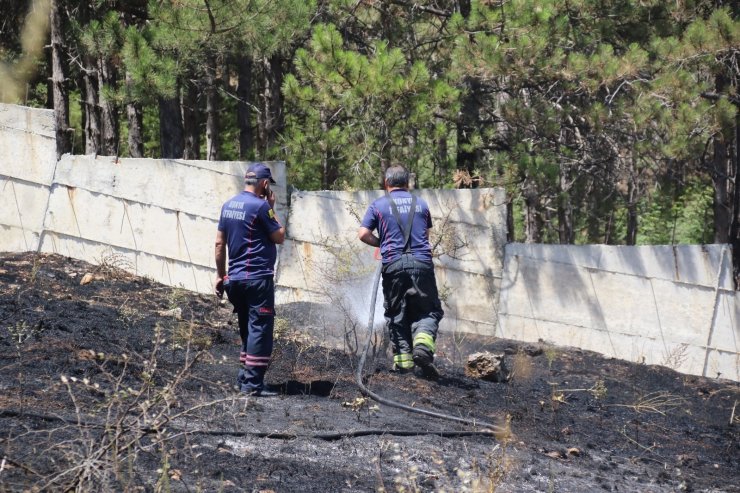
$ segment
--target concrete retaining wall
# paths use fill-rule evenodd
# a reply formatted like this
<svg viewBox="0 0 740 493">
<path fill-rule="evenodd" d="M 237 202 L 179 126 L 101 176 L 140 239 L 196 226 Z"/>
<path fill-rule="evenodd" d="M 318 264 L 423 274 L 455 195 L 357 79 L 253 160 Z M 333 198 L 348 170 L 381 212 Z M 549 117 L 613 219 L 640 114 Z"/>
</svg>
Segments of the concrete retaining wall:
<svg viewBox="0 0 740 493">
<path fill-rule="evenodd" d="M 53 112 L 0 104 L 0 229 L 0 251 L 29 251 L 52 252 L 97 263 L 108 262 L 167 284 L 205 293 L 211 292 L 215 271 L 213 247 L 221 204 L 243 188 L 243 176 L 250 163 L 143 159 L 121 159 L 114 157 L 65 155 L 57 163 Z M 277 195 L 276 211 L 279 218 L 285 219 L 286 206 L 285 165 L 281 161 L 270 164 L 278 184 L 273 187 Z"/>
<path fill-rule="evenodd" d="M 58 163 L 49 201 L 49 209 L 45 219 L 39 251 L 58 253 L 76 258 L 104 260 L 112 255 L 123 260 L 133 272 L 151 277 L 167 284 L 201 292 L 210 292 L 214 276 L 214 242 L 221 203 L 243 188 L 243 178 L 248 162 L 177 161 L 65 155 Z M 279 184 L 274 187 L 279 198 L 275 208 L 280 218 L 285 208 L 285 172 L 283 163 L 269 163 Z"/>
<path fill-rule="evenodd" d="M 382 194 L 379 190 L 360 192 L 301 192 L 292 195 L 288 227 L 288 237 L 281 253 L 281 265 L 277 277 L 279 302 L 286 306 L 297 305 L 303 308 L 293 315 L 303 323 L 328 330 L 327 337 L 341 337 L 343 330 L 351 331 L 353 327 L 344 326 L 347 314 L 363 327 L 367 325 L 373 275 L 379 263 L 374 257 L 375 250 L 356 239 L 359 225 L 368 205 Z M 452 337 L 457 333 L 494 334 L 505 239 L 505 197 L 502 189 L 479 189 L 475 190 L 422 190 L 415 192 L 429 203 L 433 218 L 432 241 L 434 248 L 437 281 L 446 314 L 440 327 Z M 378 295 L 375 312 L 375 323 L 382 323 L 382 295 Z"/>
<path fill-rule="evenodd" d="M 31 109 L 14 105 L 0 104 L 0 251 L 29 251 L 36 250 L 43 225 L 50 189 L 52 183 L 56 161 L 55 125 L 53 111 Z"/>
<path fill-rule="evenodd" d="M 731 275 L 731 251 L 727 245 L 622 247 L 605 245 L 581 246 L 508 244 L 506 248 L 497 335 L 518 340 L 533 341 L 541 340 L 595 351 L 625 360 L 668 366 L 684 373 L 740 380 L 740 293 L 733 290 Z"/>
<path fill-rule="evenodd" d="M 627 247 L 506 244 L 504 195 L 500 189 L 418 191 L 433 212 L 436 275 L 445 310 L 441 339 L 457 347 L 468 333 L 530 341 L 540 340 L 592 350 L 627 360 L 666 365 L 685 373 L 740 380 L 740 295 L 732 289 L 730 251 L 727 246 Z M 110 262 L 167 284 L 209 294 L 214 275 L 213 244 L 220 204 L 241 189 L 246 162 L 177 161 L 66 155 L 57 163 L 52 111 L 0 104 L 0 251 L 31 251 L 54 252 L 95 263 Z M 288 226 L 287 242 L 280 248 L 276 290 L 281 316 L 293 317 L 303 327 L 326 330 L 328 338 L 335 337 L 355 347 L 365 339 L 361 332 L 369 318 L 370 289 L 378 261 L 373 256 L 374 250 L 355 239 L 364 209 L 381 192 L 301 192 L 292 195 L 289 216 L 286 209 L 286 175 L 284 162 L 270 163 L 276 178 L 277 214 Z M 375 310 L 374 323 L 382 324 L 382 298 L 379 294 Z"/>
</svg>

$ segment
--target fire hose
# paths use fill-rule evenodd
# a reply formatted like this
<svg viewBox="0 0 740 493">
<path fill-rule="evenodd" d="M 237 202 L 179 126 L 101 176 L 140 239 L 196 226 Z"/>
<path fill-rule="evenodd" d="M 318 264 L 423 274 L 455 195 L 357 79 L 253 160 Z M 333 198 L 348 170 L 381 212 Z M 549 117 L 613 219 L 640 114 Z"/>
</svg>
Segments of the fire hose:
<svg viewBox="0 0 740 493">
<path fill-rule="evenodd" d="M 381 275 L 382 264 L 379 263 L 374 275 L 373 285 L 369 308 L 369 314 L 367 328 L 367 340 L 359 360 L 356 372 L 356 382 L 362 394 L 381 404 L 410 412 L 456 422 L 475 427 L 487 429 L 479 432 L 482 434 L 497 435 L 506 431 L 500 426 L 496 425 L 480 420 L 465 418 L 446 414 L 421 408 L 414 407 L 389 399 L 383 397 L 368 389 L 363 380 L 364 367 L 369 349 L 372 343 L 372 339 L 374 334 L 374 326 L 375 308 Z"/>
</svg>

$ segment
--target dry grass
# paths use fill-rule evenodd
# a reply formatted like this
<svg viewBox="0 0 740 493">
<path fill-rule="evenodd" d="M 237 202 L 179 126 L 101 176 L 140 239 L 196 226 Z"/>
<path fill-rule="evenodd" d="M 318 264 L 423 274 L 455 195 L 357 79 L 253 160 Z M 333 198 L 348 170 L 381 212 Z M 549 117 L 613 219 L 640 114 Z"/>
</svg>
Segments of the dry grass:
<svg viewBox="0 0 740 493">
<path fill-rule="evenodd" d="M 509 381 L 518 381 L 525 382 L 531 379 L 534 371 L 534 367 L 530 357 L 524 351 L 519 351 L 514 354 L 509 377 Z"/>
<path fill-rule="evenodd" d="M 658 391 L 641 396 L 634 404 L 612 404 L 613 407 L 624 407 L 632 409 L 639 414 L 644 413 L 654 413 L 662 415 L 666 415 L 671 412 L 686 405 L 686 401 L 682 397 L 663 391 Z"/>
</svg>

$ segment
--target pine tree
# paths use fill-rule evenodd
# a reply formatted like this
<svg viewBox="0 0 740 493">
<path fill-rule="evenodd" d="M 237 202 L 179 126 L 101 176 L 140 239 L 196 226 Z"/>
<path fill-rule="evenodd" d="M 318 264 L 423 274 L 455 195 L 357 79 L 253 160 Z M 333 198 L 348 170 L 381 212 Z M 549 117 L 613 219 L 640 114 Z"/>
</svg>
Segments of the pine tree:
<svg viewBox="0 0 740 493">
<path fill-rule="evenodd" d="M 597 2 L 586 0 L 567 2 L 518 0 L 497 5 L 473 1 L 469 17 L 452 19 L 458 31 L 453 67 L 458 80 L 475 77 L 482 82 L 486 99 L 482 105 L 490 113 L 478 119 L 478 132 L 472 146 L 483 153 L 481 165 L 490 181 L 507 185 L 514 200 L 520 196 L 526 211 L 525 240 L 572 242 L 581 237 L 578 230 L 586 231 L 585 242 L 604 236 L 599 230 L 621 224 L 625 244 L 637 242 L 641 204 L 673 165 L 696 167 L 699 143 L 707 141 L 706 127 L 697 116 L 709 114 L 699 95 L 706 91 L 700 74 L 687 69 L 694 60 L 696 69 L 705 70 L 712 65 L 707 58 L 718 56 L 733 58 L 733 22 L 726 13 L 699 5 L 622 1 Z M 674 64 L 663 46 L 682 46 L 691 38 L 700 38 L 708 50 Z M 588 217 L 598 211 L 586 197 L 595 190 L 600 190 L 602 203 L 623 204 L 615 218 L 610 212 L 599 218 Z M 713 23 L 716 44 L 711 49 L 709 39 L 699 35 L 702 23 Z"/>
<path fill-rule="evenodd" d="M 335 21 L 316 25 L 307 48 L 298 50 L 294 61 L 295 71 L 286 78 L 283 88 L 285 93 L 287 121 L 285 148 L 292 161 L 301 165 L 291 169 L 291 177 L 300 187 L 343 188 L 378 186 L 384 167 L 393 162 L 405 163 L 416 173 L 418 183 L 424 186 L 435 185 L 448 166 L 445 146 L 450 134 L 450 124 L 456 111 L 457 92 L 447 84 L 443 74 L 445 62 L 440 60 L 435 46 L 444 36 L 444 20 L 448 14 L 425 13 L 410 6 L 380 3 L 356 5 L 336 0 L 325 5 L 322 20 Z"/>
</svg>

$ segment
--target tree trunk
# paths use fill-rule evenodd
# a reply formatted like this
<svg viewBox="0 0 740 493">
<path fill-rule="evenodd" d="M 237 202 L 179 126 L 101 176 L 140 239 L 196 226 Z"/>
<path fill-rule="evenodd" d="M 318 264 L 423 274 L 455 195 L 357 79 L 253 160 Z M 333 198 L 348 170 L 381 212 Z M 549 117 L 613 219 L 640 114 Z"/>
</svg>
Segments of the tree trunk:
<svg viewBox="0 0 740 493">
<path fill-rule="evenodd" d="M 126 105 L 128 128 L 128 148 L 130 157 L 135 158 L 140 158 L 144 157 L 143 126 L 143 112 L 141 104 L 132 102 Z"/>
<path fill-rule="evenodd" d="M 239 56 L 236 61 L 238 77 L 238 83 L 236 91 L 237 99 L 237 124 L 239 131 L 239 157 L 243 160 L 254 158 L 254 134 L 251 121 L 252 117 L 251 105 L 252 103 L 252 78 L 253 64 L 250 56 Z"/>
<path fill-rule="evenodd" d="M 388 167 L 393 166 L 392 157 L 393 143 L 390 129 L 385 121 L 382 120 L 378 123 L 382 126 L 379 130 L 379 134 L 380 148 L 379 152 L 380 156 L 381 171 L 380 180 L 380 187 L 383 188 L 385 183 L 385 173 Z"/>
<path fill-rule="evenodd" d="M 523 184 L 522 189 L 524 198 L 525 214 L 525 243 L 539 243 L 541 240 L 541 219 L 538 211 L 539 199 L 539 194 L 536 186 L 531 180 L 526 179 Z"/>
<path fill-rule="evenodd" d="M 382 38 L 387 42 L 390 49 L 398 47 L 398 38 L 400 34 L 396 28 L 395 18 L 395 14 L 392 10 L 391 2 L 378 2 L 379 6 L 380 19 L 380 23 L 382 31 Z"/>
<path fill-rule="evenodd" d="M 457 7 L 462 16 L 467 19 L 469 17 L 471 10 L 471 1 L 469 0 L 459 0 L 457 3 Z"/>
<path fill-rule="evenodd" d="M 731 170 L 732 165 L 729 155 L 727 146 L 721 134 L 714 138 L 713 147 L 713 171 L 712 175 L 714 188 L 714 243 L 723 244 L 729 243 L 731 226 L 735 214 L 732 205 L 734 200 L 731 179 L 732 175 Z"/>
<path fill-rule="evenodd" d="M 143 111 L 140 103 L 132 101 L 126 104 L 126 110 L 128 126 L 128 145 L 129 155 L 134 158 L 140 158 L 144 157 L 143 126 Z M 130 74 L 126 73 L 125 79 L 127 86 L 131 84 Z"/>
<path fill-rule="evenodd" d="M 573 209 L 569 190 L 571 186 L 570 182 L 570 173 L 562 163 L 560 167 L 558 206 L 558 231 L 560 244 L 574 244 L 573 216 Z"/>
<path fill-rule="evenodd" d="M 379 189 L 383 189 L 385 185 L 385 176 L 387 169 L 392 165 L 388 159 L 381 156 L 380 165 L 380 172 Z"/>
<path fill-rule="evenodd" d="M 268 153 L 284 129 L 283 106 L 281 88 L 283 75 L 281 59 L 276 54 L 271 57 L 262 60 L 264 79 L 264 83 L 261 114 L 259 120 L 260 158 L 265 159 L 270 157 Z"/>
<path fill-rule="evenodd" d="M 98 85 L 99 91 L 98 96 L 100 108 L 101 122 L 101 153 L 108 156 L 117 156 L 119 153 L 119 133 L 118 110 L 116 103 L 105 96 L 104 91 L 105 87 L 115 88 L 117 76 L 116 71 L 112 64 L 105 55 L 100 55 L 97 60 L 97 65 Z"/>
<path fill-rule="evenodd" d="M 437 156 L 436 160 L 437 164 L 437 170 L 438 182 L 440 185 L 446 183 L 448 176 L 448 168 L 447 170 L 448 163 L 449 151 L 446 134 L 437 139 Z"/>
<path fill-rule="evenodd" d="M 141 100 L 132 100 L 127 102 L 125 108 L 128 127 L 128 153 L 131 158 L 140 158 L 144 157 L 143 109 Z M 141 32 L 145 27 L 145 20 L 147 16 L 147 4 L 146 0 L 129 0 L 126 5 L 132 10 L 122 9 L 121 16 L 123 24 L 125 28 L 134 27 Z M 126 72 L 124 77 L 127 88 L 127 92 L 130 96 L 133 92 L 131 87 L 133 83 L 130 72 Z M 120 5 L 117 7 L 121 8 L 124 6 Z"/>
<path fill-rule="evenodd" d="M 607 244 L 608 234 L 608 220 L 603 232 L 602 229 L 602 217 L 607 216 L 612 209 L 604 200 L 605 194 L 599 193 L 600 187 L 594 186 L 583 195 L 584 199 L 584 207 L 586 219 L 587 243 L 594 243 L 598 244 L 602 243 Z"/>
<path fill-rule="evenodd" d="M 183 155 L 184 146 L 183 127 L 179 99 L 178 95 L 171 99 L 159 99 L 160 137 L 161 157 L 165 159 L 180 159 Z"/>
<path fill-rule="evenodd" d="M 143 112 L 141 104 L 131 102 L 127 104 L 126 108 L 128 125 L 128 148 L 130 157 L 135 158 L 144 158 L 143 127 Z"/>
<path fill-rule="evenodd" d="M 96 70 L 90 56 L 83 57 L 84 68 L 83 77 L 85 117 L 85 154 L 100 154 L 101 130 L 100 113 L 98 103 L 98 80 Z"/>
<path fill-rule="evenodd" d="M 636 240 L 638 228 L 638 215 L 637 211 L 638 199 L 638 188 L 635 161 L 636 158 L 633 150 L 633 154 L 630 160 L 630 168 L 628 174 L 627 209 L 627 222 L 626 229 L 625 244 L 632 246 L 636 245 Z"/>
<path fill-rule="evenodd" d="M 480 157 L 480 152 L 476 149 L 471 149 L 472 138 L 477 129 L 480 109 L 479 95 L 480 87 L 480 82 L 476 79 L 471 77 L 467 77 L 464 83 L 465 89 L 465 93 L 462 100 L 460 116 L 457 125 L 457 150 L 456 165 L 457 169 L 466 172 L 472 179 L 469 186 L 473 188 L 477 187 L 478 181 L 474 177 L 475 171 L 478 166 Z"/>
<path fill-rule="evenodd" d="M 220 108 L 220 103 L 219 98 L 216 59 L 213 55 L 209 55 L 207 60 L 206 97 L 206 159 L 210 161 L 215 161 L 219 160 L 220 148 L 220 140 L 218 112 Z"/>
<path fill-rule="evenodd" d="M 322 182 L 321 184 L 323 190 L 329 190 L 329 172 L 328 145 L 324 137 L 328 135 L 328 126 L 326 120 L 326 111 L 322 108 L 319 112 L 320 126 L 322 137 L 319 143 L 321 154 L 320 158 L 322 173 L 321 178 Z"/>
<path fill-rule="evenodd" d="M 64 46 L 61 16 L 59 5 L 59 0 L 51 0 L 50 13 L 52 81 L 53 104 L 55 120 L 57 160 L 64 154 L 72 152 L 71 130 L 69 126 L 69 97 L 66 84 L 66 67 L 63 62 L 62 51 Z"/>
<path fill-rule="evenodd" d="M 516 240 L 515 232 L 514 209 L 514 204 L 512 199 L 508 197 L 506 204 L 506 242 L 515 242 Z"/>
<path fill-rule="evenodd" d="M 740 186 L 733 186 L 733 210 L 734 214 L 732 219 L 730 240 L 732 247 L 732 251 L 734 271 L 734 282 L 736 291 L 740 286 Z M 732 171 L 733 183 L 738 184 L 740 179 L 740 108 L 736 108 L 735 126 L 733 152 L 733 164 Z"/>
<path fill-rule="evenodd" d="M 199 120 L 198 97 L 198 90 L 194 83 L 187 82 L 183 91 L 181 105 L 184 136 L 184 146 L 183 159 L 196 160 L 200 159 L 200 135 Z"/>
</svg>

